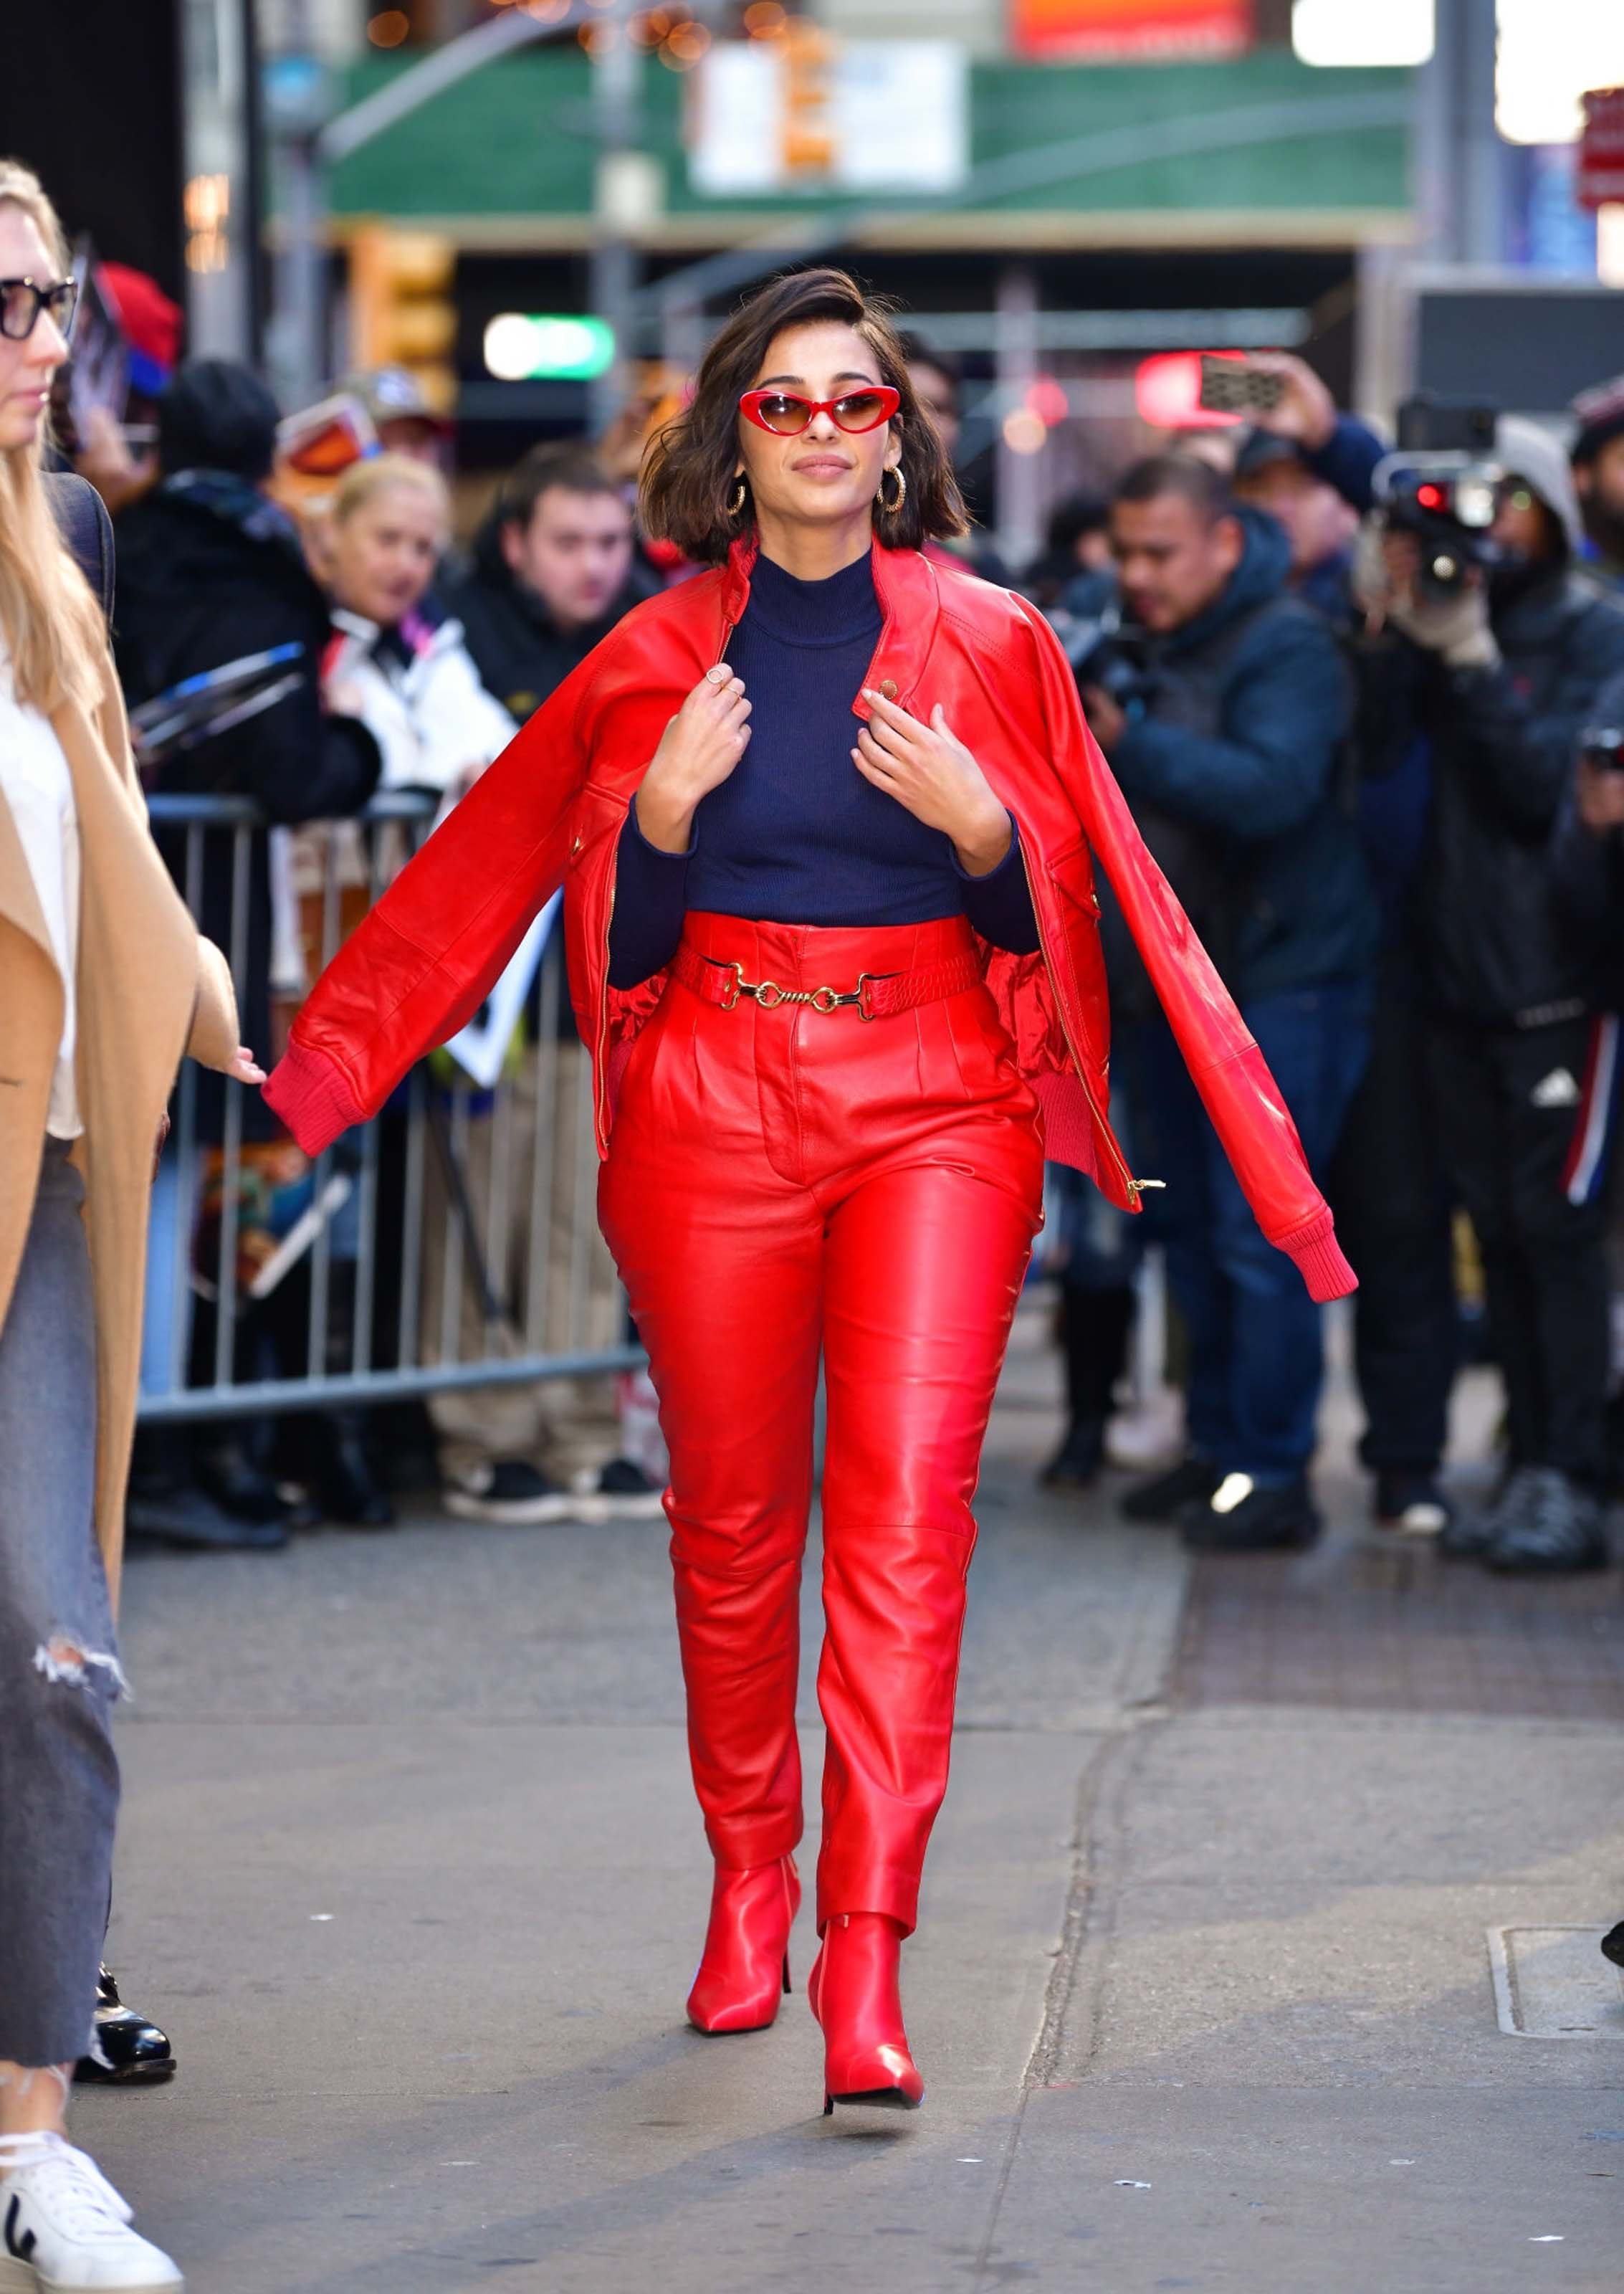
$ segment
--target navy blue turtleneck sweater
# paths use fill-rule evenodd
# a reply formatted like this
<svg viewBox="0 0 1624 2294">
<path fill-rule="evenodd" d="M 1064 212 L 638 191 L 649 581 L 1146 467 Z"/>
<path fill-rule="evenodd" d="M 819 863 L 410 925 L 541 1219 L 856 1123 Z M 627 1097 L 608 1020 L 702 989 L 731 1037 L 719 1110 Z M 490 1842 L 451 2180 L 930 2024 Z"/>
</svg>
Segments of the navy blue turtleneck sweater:
<svg viewBox="0 0 1624 2294">
<path fill-rule="evenodd" d="M 1011 851 L 994 871 L 977 878 L 962 870 L 948 836 L 926 826 L 860 773 L 850 755 L 860 724 L 850 710 L 873 658 L 882 622 L 867 555 L 825 581 L 802 582 L 762 556 L 753 569 L 749 601 L 727 655 L 751 702 L 751 738 L 739 766 L 697 806 L 688 851 L 668 855 L 644 840 L 632 806 L 620 840 L 609 979 L 617 988 L 637 986 L 671 961 L 688 907 L 767 922 L 826 926 L 892 925 L 930 921 L 961 913 L 995 946 L 1029 954 L 1040 945 L 1012 817 Z"/>
</svg>

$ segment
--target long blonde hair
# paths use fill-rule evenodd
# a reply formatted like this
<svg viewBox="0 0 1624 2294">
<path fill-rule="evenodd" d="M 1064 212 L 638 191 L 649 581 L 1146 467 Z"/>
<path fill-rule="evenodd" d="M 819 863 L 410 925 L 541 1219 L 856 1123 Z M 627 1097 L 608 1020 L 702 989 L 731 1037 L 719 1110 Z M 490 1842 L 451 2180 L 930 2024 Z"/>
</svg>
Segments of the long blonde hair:
<svg viewBox="0 0 1624 2294">
<path fill-rule="evenodd" d="M 46 443 L 45 425 L 32 443 L 0 452 L 0 613 L 19 699 L 48 712 L 69 698 L 90 704 L 99 690 L 105 636 L 102 613 L 52 514 L 41 475 Z M 17 160 L 0 158 L 0 207 L 15 207 L 33 222 L 46 244 L 58 276 L 67 274 L 69 257 L 60 219 L 36 174 Z"/>
</svg>

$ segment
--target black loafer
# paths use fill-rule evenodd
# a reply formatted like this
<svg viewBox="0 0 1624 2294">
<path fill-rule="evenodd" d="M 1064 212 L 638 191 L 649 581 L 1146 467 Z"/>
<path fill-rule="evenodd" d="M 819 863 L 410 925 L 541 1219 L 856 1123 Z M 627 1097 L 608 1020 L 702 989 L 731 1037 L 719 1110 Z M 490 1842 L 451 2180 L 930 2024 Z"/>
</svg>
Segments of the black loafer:
<svg viewBox="0 0 1624 2294">
<path fill-rule="evenodd" d="M 75 2070 L 76 2084 L 133 2084 L 162 2082 L 174 2077 L 178 2065 L 165 2031 L 121 2002 L 115 1976 L 104 1965 L 100 1971 L 97 2005 L 93 2016 L 93 2052 L 79 2059 Z"/>
</svg>

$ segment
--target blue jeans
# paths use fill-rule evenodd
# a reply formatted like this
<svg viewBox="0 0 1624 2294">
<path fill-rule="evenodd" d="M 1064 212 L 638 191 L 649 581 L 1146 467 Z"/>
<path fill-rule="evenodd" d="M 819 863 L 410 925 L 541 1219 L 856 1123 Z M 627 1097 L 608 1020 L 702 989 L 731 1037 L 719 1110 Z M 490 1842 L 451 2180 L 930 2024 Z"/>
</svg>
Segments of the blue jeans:
<svg viewBox="0 0 1624 2294">
<path fill-rule="evenodd" d="M 93 1515 L 96 1436 L 95 1335 L 81 1180 L 63 1142 L 45 1141 L 37 1193 L 13 1290 L 0 1329 L 0 2059 L 33 2068 L 73 2061 L 87 2046 L 107 1916 L 119 1779 L 109 1714 L 123 1683 Z"/>
<path fill-rule="evenodd" d="M 150 1202 L 147 1264 L 144 1291 L 140 1385 L 142 1395 L 158 1395 L 186 1385 L 191 1328 L 192 1294 L 189 1274 L 182 1281 L 177 1297 L 175 1271 L 177 1254 L 189 1254 L 195 1207 L 191 1186 L 183 1181 L 177 1151 L 170 1144 L 161 1157 Z"/>
<path fill-rule="evenodd" d="M 1147 1221 L 1116 1208 L 1089 1179 L 1068 1165 L 1051 1162 L 1045 1167 L 1046 1241 L 1061 1289 L 1091 1294 L 1132 1289 L 1139 1277 L 1147 1236 Z M 1112 1130 L 1132 1167 L 1137 1150 L 1129 1103 L 1119 1088 L 1112 1091 L 1108 1115 Z"/>
<path fill-rule="evenodd" d="M 1190 1358 L 1187 1420 L 1190 1449 L 1222 1470 L 1244 1472 L 1262 1485 L 1287 1484 L 1304 1473 L 1312 1452 L 1322 1379 L 1321 1316 L 1293 1261 L 1267 1243 L 1250 1211 L 1166 1025 L 1159 1019 L 1126 1029 L 1122 1049 L 1135 1118 L 1140 1169 L 1167 1183 L 1165 1193 L 1149 1198 L 1147 1238 L 1164 1244 L 1169 1285 L 1186 1324 Z M 1240 1008 L 1295 1121 L 1311 1171 L 1320 1178 L 1333 1151 L 1368 1055 L 1370 993 L 1363 983 L 1279 993 L 1248 1001 Z"/>
</svg>

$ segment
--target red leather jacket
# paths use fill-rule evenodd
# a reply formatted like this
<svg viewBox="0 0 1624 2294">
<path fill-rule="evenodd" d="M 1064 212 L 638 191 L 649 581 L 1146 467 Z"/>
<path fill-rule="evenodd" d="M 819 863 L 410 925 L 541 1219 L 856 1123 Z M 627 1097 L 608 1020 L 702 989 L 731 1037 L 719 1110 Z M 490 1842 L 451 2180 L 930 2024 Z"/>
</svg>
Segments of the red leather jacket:
<svg viewBox="0 0 1624 2294">
<path fill-rule="evenodd" d="M 1017 596 L 917 553 L 874 547 L 873 573 L 883 626 L 866 681 L 925 720 L 937 703 L 1017 820 L 1043 950 L 1029 956 L 987 949 L 987 983 L 1044 1115 L 1047 1154 L 1088 1172 L 1116 1205 L 1137 1211 L 1140 1192 L 1108 1122 L 1108 1012 L 1090 850 L 1106 868 L 1191 1074 L 1264 1234 L 1295 1260 L 1315 1297 L 1340 1296 L 1355 1285 L 1286 1107 L 1238 1012 L 1138 833 L 1084 718 L 1067 660 L 1041 615 Z M 411 1064 L 471 1019 L 545 899 L 564 881 L 567 968 L 581 1033 L 593 1055 L 597 1145 L 607 1154 L 617 1075 L 665 985 L 665 973 L 626 992 L 606 981 L 617 844 L 629 804 L 670 715 L 725 649 L 747 602 L 754 545 L 736 545 L 728 564 L 638 605 L 545 703 L 405 870 L 329 965 L 303 1010 L 264 1095 L 310 1153 L 377 1110 Z"/>
</svg>

